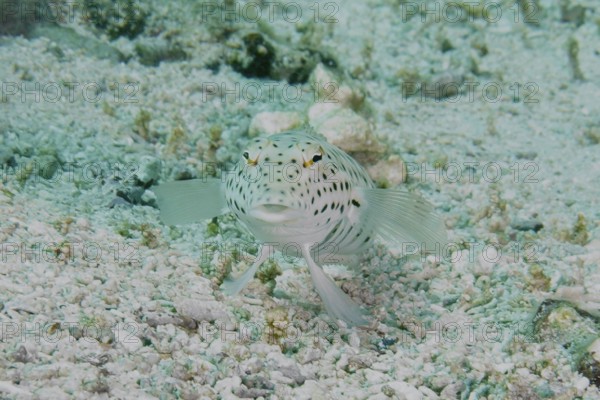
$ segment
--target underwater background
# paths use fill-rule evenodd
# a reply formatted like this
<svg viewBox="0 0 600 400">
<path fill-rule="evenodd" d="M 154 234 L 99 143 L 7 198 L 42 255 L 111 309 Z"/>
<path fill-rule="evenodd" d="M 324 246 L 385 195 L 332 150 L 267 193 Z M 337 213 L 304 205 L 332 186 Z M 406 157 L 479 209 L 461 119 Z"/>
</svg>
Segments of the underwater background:
<svg viewBox="0 0 600 400">
<path fill-rule="evenodd" d="M 600 5 L 597 0 L 473 0 L 266 1 L 0 0 L 0 399 L 239 399 L 600 399 Z M 427 255 L 375 243 L 356 265 L 327 265 L 325 270 L 350 297 L 368 311 L 370 326 L 353 329 L 330 319 L 314 290 L 304 260 L 278 253 L 268 261 L 241 296 L 227 297 L 218 288 L 225 278 L 246 269 L 257 250 L 253 237 L 231 214 L 189 225 L 167 226 L 160 221 L 153 184 L 216 175 L 220 167 L 237 162 L 242 148 L 253 138 L 306 126 L 358 159 L 381 188 L 405 187 L 424 196 L 444 219 L 449 241 Z"/>
</svg>

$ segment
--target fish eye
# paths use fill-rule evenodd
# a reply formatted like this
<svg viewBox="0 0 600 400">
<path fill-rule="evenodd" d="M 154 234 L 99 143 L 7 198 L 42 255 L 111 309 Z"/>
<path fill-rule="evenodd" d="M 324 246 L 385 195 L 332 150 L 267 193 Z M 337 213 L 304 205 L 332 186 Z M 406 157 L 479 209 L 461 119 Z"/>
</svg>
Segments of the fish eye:
<svg viewBox="0 0 600 400">
<path fill-rule="evenodd" d="M 322 158 L 322 154 L 318 154 L 318 153 L 314 155 L 313 154 L 312 160 L 313 162 L 317 162 L 321 160 Z"/>
<path fill-rule="evenodd" d="M 246 150 L 242 155 L 244 159 L 248 160 L 249 158 L 249 154 Z"/>
</svg>

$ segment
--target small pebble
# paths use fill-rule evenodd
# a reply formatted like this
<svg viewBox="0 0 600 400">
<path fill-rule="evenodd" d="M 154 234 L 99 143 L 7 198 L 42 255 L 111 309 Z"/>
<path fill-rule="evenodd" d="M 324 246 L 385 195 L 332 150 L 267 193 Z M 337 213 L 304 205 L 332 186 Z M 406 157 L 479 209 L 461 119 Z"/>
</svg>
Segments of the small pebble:
<svg viewBox="0 0 600 400">
<path fill-rule="evenodd" d="M 303 121 L 300 115 L 295 112 L 281 112 L 262 112 L 255 115 L 252 120 L 249 127 L 248 132 L 248 137 L 265 136 L 292 130 L 301 126 Z"/>
</svg>

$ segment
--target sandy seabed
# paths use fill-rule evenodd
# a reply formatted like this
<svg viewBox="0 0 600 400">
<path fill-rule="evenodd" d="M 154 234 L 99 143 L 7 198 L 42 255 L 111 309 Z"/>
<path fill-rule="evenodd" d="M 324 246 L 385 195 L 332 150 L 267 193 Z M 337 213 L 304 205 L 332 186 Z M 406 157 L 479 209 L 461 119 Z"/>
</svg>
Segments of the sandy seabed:
<svg viewBox="0 0 600 400">
<path fill-rule="evenodd" d="M 144 11 L 142 31 L 117 34 L 85 17 L 81 3 L 56 25 L 43 21 L 24 36 L 0 36 L 0 166 L 0 398 L 31 399 L 147 398 L 218 399 L 250 398 L 285 399 L 600 399 L 600 229 L 600 11 L 592 0 L 464 3 L 383 0 L 284 4 L 264 5 L 259 16 L 253 3 L 233 3 L 237 21 L 226 21 L 219 2 L 153 1 L 136 4 Z M 395 182 L 398 173 L 369 153 L 375 145 L 386 157 L 398 156 L 407 168 L 406 188 L 421 192 L 444 218 L 451 244 L 434 256 L 410 256 L 376 242 L 357 268 L 334 265 L 325 269 L 354 300 L 369 311 L 371 326 L 356 329 L 333 323 L 324 312 L 303 260 L 278 254 L 241 296 L 225 297 L 218 289 L 225 275 L 248 267 L 252 236 L 230 217 L 170 228 L 159 221 L 151 184 L 201 175 L 206 166 L 236 161 L 249 138 L 250 121 L 261 112 L 287 112 L 313 123 L 310 111 L 319 98 L 308 76 L 318 61 L 354 93 L 340 124 L 363 121 L 373 133 L 372 139 L 346 142 L 379 180 Z M 302 56 L 314 65 L 304 71 Z"/>
</svg>

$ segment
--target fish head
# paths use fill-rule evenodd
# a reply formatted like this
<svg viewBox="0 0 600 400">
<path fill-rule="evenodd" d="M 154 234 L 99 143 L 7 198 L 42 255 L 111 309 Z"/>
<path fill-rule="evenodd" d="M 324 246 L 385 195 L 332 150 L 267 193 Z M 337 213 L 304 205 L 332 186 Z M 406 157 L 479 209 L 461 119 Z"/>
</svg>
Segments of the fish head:
<svg viewBox="0 0 600 400">
<path fill-rule="evenodd" d="M 322 230 L 343 218 L 345 203 L 350 201 L 349 180 L 345 178 L 336 164 L 338 162 L 327 150 L 327 143 L 317 138 L 298 132 L 288 132 L 254 140 L 240 151 L 240 159 L 234 172 L 229 174 L 226 185 L 226 200 L 231 210 L 252 229 L 252 224 L 271 224 L 279 227 L 283 225 L 290 228 Z"/>
</svg>

